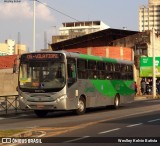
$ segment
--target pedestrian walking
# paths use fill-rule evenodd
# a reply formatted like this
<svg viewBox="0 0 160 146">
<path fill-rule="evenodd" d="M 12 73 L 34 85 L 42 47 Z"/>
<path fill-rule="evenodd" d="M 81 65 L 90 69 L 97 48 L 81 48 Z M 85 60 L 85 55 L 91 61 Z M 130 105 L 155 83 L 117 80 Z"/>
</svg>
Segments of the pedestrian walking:
<svg viewBox="0 0 160 146">
<path fill-rule="evenodd" d="M 157 85 L 158 94 L 160 95 L 160 80 L 158 80 Z"/>
<path fill-rule="evenodd" d="M 135 94 L 136 96 L 137 94 L 137 84 L 138 83 L 134 82 Z"/>
<path fill-rule="evenodd" d="M 146 83 L 144 79 L 142 79 L 141 84 L 141 91 L 142 95 L 145 95 L 146 91 Z"/>
</svg>

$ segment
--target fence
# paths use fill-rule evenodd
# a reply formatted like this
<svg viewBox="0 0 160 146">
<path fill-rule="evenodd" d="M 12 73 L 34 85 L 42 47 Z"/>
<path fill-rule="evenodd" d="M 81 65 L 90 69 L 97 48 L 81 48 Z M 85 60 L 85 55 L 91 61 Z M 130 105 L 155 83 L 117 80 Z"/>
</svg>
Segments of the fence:
<svg viewBox="0 0 160 146">
<path fill-rule="evenodd" d="M 18 95 L 8 95 L 6 96 L 0 96 L 0 113 L 2 112 L 6 112 L 4 113 L 7 114 L 9 113 L 7 112 L 11 110 L 14 111 L 16 114 L 19 108 L 18 99 Z"/>
</svg>

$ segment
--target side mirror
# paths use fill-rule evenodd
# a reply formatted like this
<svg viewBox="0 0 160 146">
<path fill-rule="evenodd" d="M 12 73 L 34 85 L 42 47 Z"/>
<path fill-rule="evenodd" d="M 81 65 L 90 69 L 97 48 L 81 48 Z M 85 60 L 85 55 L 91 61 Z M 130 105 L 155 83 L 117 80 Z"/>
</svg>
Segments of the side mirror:
<svg viewBox="0 0 160 146">
<path fill-rule="evenodd" d="M 17 85 L 16 90 L 18 93 L 18 87 Z"/>
<path fill-rule="evenodd" d="M 13 68 L 13 73 L 18 73 L 19 71 L 19 69 L 16 63 L 15 65 L 14 63 Z"/>
<path fill-rule="evenodd" d="M 15 63 L 13 66 L 13 73 L 16 73 L 17 69 L 17 67 Z"/>
</svg>

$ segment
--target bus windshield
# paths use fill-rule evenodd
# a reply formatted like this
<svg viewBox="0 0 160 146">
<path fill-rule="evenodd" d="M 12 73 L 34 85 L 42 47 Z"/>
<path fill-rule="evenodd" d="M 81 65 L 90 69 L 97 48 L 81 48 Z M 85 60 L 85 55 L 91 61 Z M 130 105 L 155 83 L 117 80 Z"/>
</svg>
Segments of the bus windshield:
<svg viewBox="0 0 160 146">
<path fill-rule="evenodd" d="M 25 61 L 21 62 L 20 66 L 19 81 L 19 85 L 22 90 L 25 89 L 44 89 L 42 90 L 49 89 L 57 89 L 56 91 L 60 90 L 64 87 L 65 83 L 65 67 L 64 62 L 59 62 L 55 61 L 51 60 L 53 61 Z"/>
</svg>

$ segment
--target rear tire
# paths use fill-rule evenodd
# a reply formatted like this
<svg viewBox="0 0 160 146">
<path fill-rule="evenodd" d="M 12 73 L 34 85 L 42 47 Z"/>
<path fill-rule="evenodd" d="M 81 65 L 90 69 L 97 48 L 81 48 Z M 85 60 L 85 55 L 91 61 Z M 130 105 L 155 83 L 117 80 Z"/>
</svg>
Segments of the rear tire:
<svg viewBox="0 0 160 146">
<path fill-rule="evenodd" d="M 34 111 L 38 118 L 39 117 L 46 117 L 48 113 L 48 111 L 44 110 L 34 110 Z"/>
<path fill-rule="evenodd" d="M 120 105 L 120 98 L 117 94 L 114 99 L 114 102 L 113 109 L 118 109 Z"/>
<path fill-rule="evenodd" d="M 82 97 L 81 96 L 78 102 L 78 107 L 75 111 L 75 112 L 77 115 L 81 115 L 85 113 L 86 111 L 86 102 L 84 98 Z"/>
</svg>

